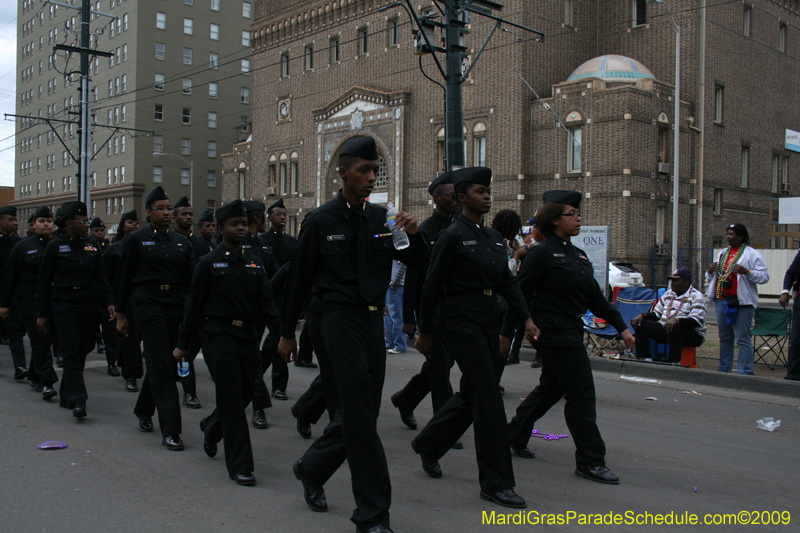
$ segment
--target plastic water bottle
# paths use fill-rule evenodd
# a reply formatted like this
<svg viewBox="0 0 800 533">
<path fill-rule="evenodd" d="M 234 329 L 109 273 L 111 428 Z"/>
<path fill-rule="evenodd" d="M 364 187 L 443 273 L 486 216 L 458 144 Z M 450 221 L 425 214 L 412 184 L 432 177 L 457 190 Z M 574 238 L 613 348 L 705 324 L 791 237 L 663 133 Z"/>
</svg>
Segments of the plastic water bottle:
<svg viewBox="0 0 800 533">
<path fill-rule="evenodd" d="M 183 357 L 177 365 L 177 369 L 179 376 L 183 378 L 188 376 L 190 372 L 189 364 Z"/>
<path fill-rule="evenodd" d="M 410 242 L 408 236 L 404 230 L 395 226 L 395 218 L 399 211 L 390 201 L 387 205 L 387 225 L 393 236 L 393 242 L 395 249 L 400 250 L 404 249 L 410 246 Z"/>
</svg>

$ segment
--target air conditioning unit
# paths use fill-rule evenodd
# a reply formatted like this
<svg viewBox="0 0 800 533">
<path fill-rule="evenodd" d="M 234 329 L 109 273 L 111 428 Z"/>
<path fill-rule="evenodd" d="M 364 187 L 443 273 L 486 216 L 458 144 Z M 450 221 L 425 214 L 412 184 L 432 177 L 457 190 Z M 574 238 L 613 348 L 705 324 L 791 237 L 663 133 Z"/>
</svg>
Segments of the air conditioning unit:
<svg viewBox="0 0 800 533">
<path fill-rule="evenodd" d="M 267 194 L 268 196 L 272 196 L 276 195 L 276 188 L 274 187 L 267 187 Z"/>
<path fill-rule="evenodd" d="M 780 187 L 780 192 L 784 194 L 789 194 L 791 191 L 791 183 L 782 183 Z"/>
<path fill-rule="evenodd" d="M 670 172 L 670 164 L 668 163 L 667 163 L 662 162 L 658 163 L 658 173 L 663 174 L 669 174 Z"/>
</svg>

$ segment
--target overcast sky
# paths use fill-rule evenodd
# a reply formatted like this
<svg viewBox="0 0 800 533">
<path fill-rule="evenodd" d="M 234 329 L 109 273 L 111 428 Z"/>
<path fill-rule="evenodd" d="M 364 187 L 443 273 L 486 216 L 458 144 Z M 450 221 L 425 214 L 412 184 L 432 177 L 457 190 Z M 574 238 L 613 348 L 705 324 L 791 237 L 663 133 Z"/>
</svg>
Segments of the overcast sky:
<svg viewBox="0 0 800 533">
<path fill-rule="evenodd" d="M 15 142 L 15 130 L 14 123 L 4 119 L 4 113 L 15 114 L 16 90 L 16 84 L 18 77 L 16 63 L 17 55 L 16 45 L 17 23 L 17 1 L 13 0 L 0 1 L 0 186 L 7 186 L 14 185 L 15 154 L 14 146 Z"/>
</svg>

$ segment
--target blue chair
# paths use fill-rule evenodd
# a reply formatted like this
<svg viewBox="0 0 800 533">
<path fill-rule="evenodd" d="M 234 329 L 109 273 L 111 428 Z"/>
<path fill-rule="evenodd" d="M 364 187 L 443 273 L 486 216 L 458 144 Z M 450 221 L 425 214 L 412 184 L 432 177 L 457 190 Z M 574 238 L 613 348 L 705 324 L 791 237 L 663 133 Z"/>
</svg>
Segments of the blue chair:
<svg viewBox="0 0 800 533">
<path fill-rule="evenodd" d="M 614 304 L 619 311 L 623 320 L 633 334 L 634 332 L 630 325 L 631 320 L 639 314 L 648 312 L 652 307 L 656 299 L 656 290 L 644 287 L 629 287 L 620 290 Z M 621 334 L 613 326 L 609 325 L 603 329 L 585 325 L 584 329 L 587 335 L 587 352 L 591 355 L 604 355 L 607 348 L 615 349 L 619 352 L 625 349 Z"/>
</svg>

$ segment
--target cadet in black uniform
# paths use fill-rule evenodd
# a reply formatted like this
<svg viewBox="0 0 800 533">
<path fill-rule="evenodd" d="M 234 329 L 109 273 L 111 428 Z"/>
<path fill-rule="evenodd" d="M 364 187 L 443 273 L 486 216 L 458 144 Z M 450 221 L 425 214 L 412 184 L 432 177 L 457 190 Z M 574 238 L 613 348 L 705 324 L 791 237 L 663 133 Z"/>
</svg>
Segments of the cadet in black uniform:
<svg viewBox="0 0 800 533">
<path fill-rule="evenodd" d="M 415 347 L 424 354 L 430 354 L 437 305 L 444 290 L 448 293 L 443 309 L 445 338 L 462 372 L 461 391 L 449 399 L 411 444 L 415 452 L 421 455 L 424 471 L 433 477 L 443 476 L 438 462 L 473 422 L 482 499 L 513 508 L 525 507 L 525 501 L 512 490 L 515 484 L 510 452 L 508 448 L 505 410 L 494 368 L 494 359 L 499 356 L 499 324 L 496 319 L 498 302 L 495 294 L 500 293 L 520 317 L 526 317 L 526 331 L 531 338 L 539 332 L 528 316 L 527 308 L 514 278 L 508 269 L 505 246 L 497 230 L 482 225 L 482 216 L 491 209 L 490 185 L 491 169 L 476 167 L 452 171 L 452 179 L 462 210 L 460 217 L 439 235 L 434 246 L 421 301 L 420 334 Z"/>
<path fill-rule="evenodd" d="M 526 447 L 535 422 L 562 398 L 566 396 L 565 419 L 576 446 L 576 475 L 599 482 L 615 484 L 620 481 L 605 465 L 605 446 L 596 424 L 595 392 L 590 362 L 583 341 L 584 330 L 580 316 L 588 310 L 604 319 L 621 332 L 628 349 L 634 349 L 635 341 L 616 308 L 606 300 L 593 276 L 593 268 L 585 253 L 570 243 L 570 238 L 579 234 L 581 225 L 580 206 L 581 196 L 580 192 L 555 190 L 544 193 L 544 205 L 536 219 L 536 228 L 547 238 L 528 252 L 519 274 L 519 283 L 526 301 L 533 299 L 531 315 L 541 329 L 541 336 L 532 345 L 542 356 L 542 368 L 539 384 L 520 405 L 509 425 L 510 445 L 515 455 L 532 459 L 533 453 Z M 503 326 L 502 350 L 506 351 L 519 313 L 510 309 Z"/>
<path fill-rule="evenodd" d="M 271 339 L 279 338 L 280 318 L 275 318 L 268 323 L 270 335 L 264 340 L 264 344 L 260 351 L 260 371 L 255 378 L 253 397 L 253 413 L 252 424 L 255 429 L 266 429 L 269 425 L 264 410 L 272 406 L 269 391 L 264 381 L 263 375 L 272 364 L 272 375 L 273 395 L 279 399 L 286 399 L 286 387 L 288 383 L 288 367 L 286 363 L 277 353 L 277 347 Z M 242 203 L 247 212 L 248 228 L 242 247 L 246 251 L 256 256 L 260 259 L 268 278 L 272 278 L 278 270 L 278 266 L 272 251 L 265 241 L 258 238 L 258 234 L 266 229 L 265 203 L 258 201 L 246 201 Z M 259 341 L 263 335 L 264 327 L 259 332 Z"/>
<path fill-rule="evenodd" d="M 139 392 L 137 380 L 143 376 L 144 369 L 141 348 L 141 337 L 129 301 L 125 314 L 128 324 L 128 336 L 122 336 L 115 330 L 119 340 L 121 349 L 119 364 L 122 376 L 126 382 L 125 389 L 129 392 Z M 108 246 L 103 255 L 107 275 L 113 290 L 116 286 L 118 265 L 122 252 L 122 240 L 131 233 L 139 229 L 138 213 L 133 210 L 122 215 L 114 238 L 114 242 Z"/>
<path fill-rule="evenodd" d="M 214 220 L 213 213 L 210 211 L 204 211 L 198 219 L 198 232 L 201 238 L 205 240 L 213 249 L 213 239 L 216 227 Z"/>
<path fill-rule="evenodd" d="M 414 415 L 414 410 L 430 391 L 434 414 L 449 400 L 453 393 L 449 378 L 453 361 L 445 339 L 442 323 L 442 303 L 437 304 L 435 323 L 433 329 L 431 355 L 425 360 L 419 373 L 412 377 L 403 389 L 392 395 L 391 400 L 393 405 L 398 408 L 403 423 L 411 429 L 416 429 L 417 425 Z M 452 224 L 454 214 L 458 212 L 458 205 L 452 182 L 451 173 L 443 173 L 430 184 L 428 191 L 432 196 L 435 207 L 434 213 L 421 224 L 419 230 L 428 248 L 425 259 L 426 269 L 408 268 L 406 275 L 404 297 L 404 331 L 411 336 L 416 329 L 423 284 L 425 279 L 432 249 L 439 234 Z"/>
<path fill-rule="evenodd" d="M 81 202 L 67 202 L 61 206 L 67 232 L 50 241 L 45 250 L 37 282 L 37 325 L 41 331 L 47 331 L 48 315 L 52 304 L 52 313 L 60 335 L 63 370 L 60 388 L 60 405 L 73 409 L 73 416 L 80 419 L 86 417 L 86 402 L 88 398 L 83 375 L 87 355 L 95 346 L 97 327 L 96 305 L 98 300 L 102 302 L 108 313 L 104 320 L 113 319 L 115 315 L 112 295 L 97 241 L 88 235 L 89 220 L 86 205 Z"/>
<path fill-rule="evenodd" d="M 112 321 L 102 320 L 106 310 L 98 308 L 98 320 L 100 327 L 97 344 L 97 349 L 98 353 L 105 353 L 107 364 L 107 374 L 114 377 L 120 376 L 120 370 L 118 366 L 122 357 L 122 349 L 118 333 L 116 330 L 116 320 Z M 104 255 L 110 245 L 110 241 L 106 237 L 106 227 L 103 221 L 99 217 L 95 217 L 90 224 L 90 231 L 91 235 L 99 244 L 100 255 Z M 112 278 L 108 274 L 110 284 Z"/>
<path fill-rule="evenodd" d="M 179 341 L 173 356 L 179 361 L 186 357 L 193 337 L 200 335 L 205 360 L 215 384 L 217 406 L 212 414 L 200 423 L 205 435 L 204 449 L 211 458 L 215 455 L 218 440 L 224 439 L 225 457 L 229 476 L 241 485 L 255 485 L 253 456 L 245 410 L 252 398 L 252 389 L 260 362 L 258 347 L 265 322 L 279 319 L 279 314 L 271 293 L 268 277 L 259 258 L 241 247 L 247 233 L 248 213 L 240 200 L 235 200 L 217 210 L 217 218 L 222 230 L 223 244 L 198 262 L 188 297 Z"/>
<path fill-rule="evenodd" d="M 144 344 L 144 357 L 147 369 L 134 412 L 139 419 L 139 429 L 144 432 L 153 432 L 152 416 L 157 408 L 163 444 L 168 450 L 179 451 L 185 449 L 180 438 L 181 428 L 180 402 L 176 385 L 177 373 L 172 354 L 177 343 L 182 313 L 196 261 L 190 241 L 184 235 L 169 230 L 173 209 L 163 188 L 158 186 L 148 195 L 146 202 L 148 226 L 130 234 L 123 242 L 115 290 L 118 309 L 125 310 L 129 302 L 133 304 L 133 310 Z M 124 334 L 128 333 L 126 314 L 119 313 L 118 318 L 118 330 Z"/>
<path fill-rule="evenodd" d="M 12 250 L 9 262 L 6 269 L 0 300 L 0 315 L 4 318 L 8 316 L 10 306 L 13 302 L 21 317 L 31 344 L 31 362 L 28 377 L 34 389 L 42 394 L 43 398 L 47 400 L 57 395 L 52 385 L 58 381 L 58 376 L 54 369 L 51 348 L 52 341 L 48 334 L 39 330 L 36 322 L 37 312 L 35 296 L 37 288 L 37 281 L 45 249 L 52 237 L 53 221 L 53 214 L 49 207 L 43 205 L 34 212 L 34 234 L 21 240 Z"/>
<path fill-rule="evenodd" d="M 23 338 L 25 334 L 25 329 L 21 318 L 12 302 L 8 317 L 1 321 L 6 331 L 8 343 L 11 352 L 13 364 L 15 369 L 14 380 L 20 381 L 25 379 L 28 375 L 28 371 Z M 11 255 L 11 251 L 15 244 L 22 240 L 17 233 L 17 209 L 13 206 L 0 207 L 0 280 L 2 280 L 3 274 Z"/>
<path fill-rule="evenodd" d="M 402 212 L 395 218 L 397 226 L 407 230 L 411 245 L 403 250 L 394 250 L 392 236 L 386 226 L 386 209 L 364 201 L 374 188 L 378 166 L 378 154 L 372 137 L 361 136 L 349 139 L 343 146 L 339 161 L 339 173 L 343 188 L 335 198 L 313 211 L 306 217 L 290 266 L 284 297 L 282 329 L 279 351 L 289 361 L 296 352 L 295 329 L 298 317 L 313 285 L 321 303 L 321 330 L 325 350 L 318 351 L 318 357 L 326 352 L 330 365 L 329 373 L 322 365 L 322 373 L 326 388 L 337 392 L 339 408 L 324 433 L 294 466 L 295 475 L 303 482 L 306 501 L 315 511 L 327 511 L 323 485 L 347 457 L 357 507 L 352 518 L 358 530 L 376 533 L 389 531 L 389 510 L 391 498 L 391 486 L 385 454 L 377 430 L 377 421 L 385 372 L 386 357 L 382 309 L 391 274 L 392 258 L 418 264 L 425 249 L 414 218 Z"/>
<path fill-rule="evenodd" d="M 30 236 L 34 234 L 35 233 L 34 226 L 35 217 L 35 213 L 31 214 L 28 220 L 28 225 L 26 233 L 26 236 Z"/>
</svg>

